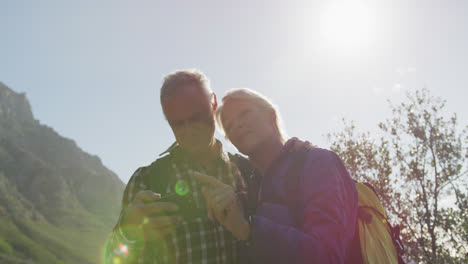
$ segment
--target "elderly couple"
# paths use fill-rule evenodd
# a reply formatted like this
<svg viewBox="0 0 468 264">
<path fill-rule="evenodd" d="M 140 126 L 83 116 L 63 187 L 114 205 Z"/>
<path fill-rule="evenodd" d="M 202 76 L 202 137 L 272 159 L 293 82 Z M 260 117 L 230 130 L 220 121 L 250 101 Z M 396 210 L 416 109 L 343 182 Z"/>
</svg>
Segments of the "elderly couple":
<svg viewBox="0 0 468 264">
<path fill-rule="evenodd" d="M 219 106 L 206 76 L 198 70 L 180 70 L 166 76 L 160 92 L 162 109 L 177 141 L 150 165 L 137 169 L 129 181 L 124 192 L 120 216 L 109 241 L 105 262 L 110 263 L 358 263 L 353 249 L 358 201 L 356 189 L 353 182 L 339 157 L 331 151 L 314 147 L 308 142 L 301 141 L 296 138 L 287 139 L 280 125 L 278 111 L 267 98 L 250 89 L 234 89 L 227 92 Z M 243 156 L 225 152 L 219 140 L 214 137 L 216 120 L 225 134 Z"/>
</svg>

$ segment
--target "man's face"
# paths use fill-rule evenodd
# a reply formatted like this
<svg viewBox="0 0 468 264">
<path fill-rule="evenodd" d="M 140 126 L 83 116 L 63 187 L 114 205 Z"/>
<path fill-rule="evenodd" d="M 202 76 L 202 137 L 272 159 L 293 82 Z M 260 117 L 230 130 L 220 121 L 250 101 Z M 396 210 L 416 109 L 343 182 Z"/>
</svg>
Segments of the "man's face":
<svg viewBox="0 0 468 264">
<path fill-rule="evenodd" d="M 221 119 L 226 135 L 229 139 L 242 154 L 249 155 L 260 147 L 272 136 L 275 129 L 273 122 L 273 116 L 265 111 L 256 106 L 251 102 L 236 99 L 232 99 L 223 106 Z"/>
<path fill-rule="evenodd" d="M 213 107 L 208 96 L 199 88 L 192 84 L 187 85 L 177 93 L 168 98 L 163 104 L 163 110 L 167 119 L 180 146 L 189 153 L 195 154 L 206 150 L 212 141 L 214 136 L 215 126 L 213 111 Z"/>
</svg>

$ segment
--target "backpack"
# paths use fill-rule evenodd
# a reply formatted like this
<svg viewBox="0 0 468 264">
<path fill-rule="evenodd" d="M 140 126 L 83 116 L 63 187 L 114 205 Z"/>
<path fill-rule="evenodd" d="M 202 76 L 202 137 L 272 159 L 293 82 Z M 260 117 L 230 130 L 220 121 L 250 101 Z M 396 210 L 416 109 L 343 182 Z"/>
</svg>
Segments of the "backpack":
<svg viewBox="0 0 468 264">
<path fill-rule="evenodd" d="M 355 234 L 351 247 L 348 251 L 347 263 L 360 263 L 371 264 L 375 263 L 402 264 L 406 263 L 401 259 L 404 252 L 404 248 L 399 236 L 400 232 L 399 224 L 393 227 L 389 222 L 383 206 L 374 188 L 370 184 L 354 181 L 358 195 L 358 215 Z M 294 159 L 287 170 L 286 192 L 288 193 L 289 201 L 287 202 L 289 207 L 296 211 L 299 200 L 298 189 L 300 185 L 300 177 L 306 161 L 307 153 L 311 148 L 307 148 L 291 154 Z M 344 167 L 343 161 L 336 156 L 340 163 Z"/>
<path fill-rule="evenodd" d="M 402 257 L 404 250 L 403 245 L 399 237 L 400 229 L 399 225 L 393 227 L 389 222 L 383 206 L 377 195 L 374 188 L 369 184 L 355 181 L 356 188 L 358 193 L 358 214 L 357 229 L 362 259 L 363 263 L 391 263 L 400 264 L 404 263 Z"/>
</svg>

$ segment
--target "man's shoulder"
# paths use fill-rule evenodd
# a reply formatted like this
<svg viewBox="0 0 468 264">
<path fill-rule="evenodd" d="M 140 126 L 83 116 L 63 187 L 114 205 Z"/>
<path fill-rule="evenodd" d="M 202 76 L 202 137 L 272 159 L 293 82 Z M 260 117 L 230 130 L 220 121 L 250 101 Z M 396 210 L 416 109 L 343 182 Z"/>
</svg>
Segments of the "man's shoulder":
<svg viewBox="0 0 468 264">
<path fill-rule="evenodd" d="M 170 168 L 172 159 L 170 153 L 162 157 L 160 157 L 155 160 L 151 163 L 147 165 L 137 168 L 131 177 L 129 181 L 129 183 L 145 177 L 153 173 L 161 170 Z"/>
<path fill-rule="evenodd" d="M 175 160 L 174 157 L 174 153 L 169 153 L 159 158 L 158 158 L 152 162 L 152 163 L 145 167 L 147 170 L 150 169 L 155 169 L 164 168 L 168 166 Z"/>
<path fill-rule="evenodd" d="M 171 168 L 173 163 L 178 161 L 177 160 L 177 153 L 171 152 L 170 152 L 165 155 L 156 159 L 150 164 L 141 168 L 143 174 L 155 173 L 162 170 L 166 170 Z"/>
</svg>

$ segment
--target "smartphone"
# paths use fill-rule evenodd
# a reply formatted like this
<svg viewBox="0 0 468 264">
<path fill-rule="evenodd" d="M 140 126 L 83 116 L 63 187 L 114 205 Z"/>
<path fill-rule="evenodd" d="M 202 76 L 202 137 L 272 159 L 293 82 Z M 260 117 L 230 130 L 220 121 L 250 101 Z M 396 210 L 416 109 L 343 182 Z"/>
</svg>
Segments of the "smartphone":
<svg viewBox="0 0 468 264">
<path fill-rule="evenodd" d="M 180 195 L 176 193 L 170 193 L 168 194 L 162 194 L 160 199 L 157 201 L 164 202 L 170 202 L 175 204 L 179 207 L 178 211 L 169 213 L 172 215 L 178 215 L 182 216 L 186 221 L 191 220 L 200 217 L 206 216 L 205 209 L 198 208 L 195 201 L 193 197 L 190 193 L 184 195 Z"/>
</svg>

